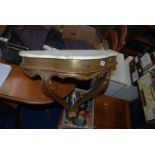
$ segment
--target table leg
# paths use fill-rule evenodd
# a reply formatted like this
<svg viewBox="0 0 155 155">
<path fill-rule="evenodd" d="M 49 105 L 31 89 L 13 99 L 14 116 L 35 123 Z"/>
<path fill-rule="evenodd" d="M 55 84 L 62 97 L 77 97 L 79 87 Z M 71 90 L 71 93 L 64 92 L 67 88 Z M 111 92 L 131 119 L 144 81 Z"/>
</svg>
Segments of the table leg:
<svg viewBox="0 0 155 155">
<path fill-rule="evenodd" d="M 50 76 L 43 76 L 43 75 L 41 76 L 42 80 L 41 87 L 44 94 L 50 98 L 54 100 L 60 104 L 67 110 L 68 118 L 71 119 L 77 116 L 77 112 L 81 105 L 85 103 L 88 100 L 96 96 L 100 93 L 106 88 L 110 78 L 111 72 L 109 71 L 110 72 L 106 72 L 102 74 L 101 74 L 99 82 L 97 83 L 95 87 L 94 87 L 86 94 L 79 100 L 73 105 L 75 106 L 70 106 L 66 101 L 65 99 L 64 99 L 52 89 L 51 90 L 52 78 L 51 73 Z"/>
</svg>

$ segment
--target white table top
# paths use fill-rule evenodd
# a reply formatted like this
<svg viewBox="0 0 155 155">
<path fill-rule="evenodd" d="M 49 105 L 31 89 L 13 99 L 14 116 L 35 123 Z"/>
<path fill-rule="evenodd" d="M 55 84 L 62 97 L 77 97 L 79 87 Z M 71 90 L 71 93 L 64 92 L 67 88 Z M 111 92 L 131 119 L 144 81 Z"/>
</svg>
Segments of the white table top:
<svg viewBox="0 0 155 155">
<path fill-rule="evenodd" d="M 99 59 L 115 56 L 119 55 L 118 54 L 118 52 L 111 50 L 54 50 L 50 51 L 44 50 L 39 50 L 35 51 L 20 51 L 19 55 L 23 57 L 27 57 L 40 58 L 47 58 L 64 59 L 73 59 L 86 60 L 95 59 Z"/>
</svg>

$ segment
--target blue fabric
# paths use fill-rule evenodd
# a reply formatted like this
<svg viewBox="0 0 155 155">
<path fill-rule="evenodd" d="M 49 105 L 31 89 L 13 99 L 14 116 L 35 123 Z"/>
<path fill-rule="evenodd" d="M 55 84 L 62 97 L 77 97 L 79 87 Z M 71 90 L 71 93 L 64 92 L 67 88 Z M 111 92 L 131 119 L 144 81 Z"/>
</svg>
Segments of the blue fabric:
<svg viewBox="0 0 155 155">
<path fill-rule="evenodd" d="M 0 129 L 12 129 L 16 128 L 15 123 L 16 123 L 15 120 L 14 116 L 12 114 L 4 113 L 0 112 Z"/>
<path fill-rule="evenodd" d="M 49 32 L 46 39 L 44 43 L 45 43 L 45 44 L 57 49 L 65 49 L 65 45 L 63 40 L 62 37 L 61 33 L 56 29 L 55 28 L 51 28 L 49 31 Z"/>
<path fill-rule="evenodd" d="M 23 107 L 19 107 L 20 123 L 20 128 L 25 129 L 53 129 L 57 128 L 58 123 L 59 119 L 59 116 L 62 109 L 58 106 L 53 106 L 53 107 L 46 109 L 48 108 L 43 108 L 39 109 L 37 108 Z"/>
<path fill-rule="evenodd" d="M 61 115 L 62 108 L 59 106 L 53 106 L 49 108 L 35 107 L 30 106 L 30 105 L 25 107 L 20 105 L 21 106 L 18 106 L 17 110 L 20 121 L 19 124 L 19 128 L 22 129 L 56 129 L 58 125 L 59 119 L 60 113 Z M 16 119 L 14 115 L 6 112 L 0 112 L 0 128 L 3 129 L 14 129 L 17 127 L 16 124 Z"/>
<path fill-rule="evenodd" d="M 41 50 L 43 46 L 47 36 L 49 32 L 49 29 L 46 28 L 42 26 L 36 25 L 21 25 L 17 26 L 14 30 L 13 28 L 13 32 L 18 39 L 27 47 L 29 47 L 30 50 Z"/>
</svg>

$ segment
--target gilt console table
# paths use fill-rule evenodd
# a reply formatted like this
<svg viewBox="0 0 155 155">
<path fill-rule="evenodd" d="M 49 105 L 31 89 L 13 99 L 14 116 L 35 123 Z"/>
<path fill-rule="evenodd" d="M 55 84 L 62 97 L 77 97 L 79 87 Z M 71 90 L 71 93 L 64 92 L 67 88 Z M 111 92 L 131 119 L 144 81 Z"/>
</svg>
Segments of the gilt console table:
<svg viewBox="0 0 155 155">
<path fill-rule="evenodd" d="M 44 94 L 48 97 L 60 104 L 67 110 L 68 118 L 72 118 L 76 117 L 78 108 L 88 100 L 96 96 L 103 91 L 106 87 L 110 79 L 111 71 L 115 69 L 117 63 L 116 60 L 117 52 L 110 50 L 56 50 L 52 51 L 22 51 L 18 54 L 23 57 L 22 62 L 20 66 L 23 70 L 28 76 L 32 77 L 41 76 L 41 89 Z M 79 100 L 72 106 L 69 105 L 63 97 L 62 97 L 56 92 L 51 87 L 54 76 L 64 80 L 70 78 L 80 80 L 88 80 L 96 78 L 98 83 L 92 87 L 88 93 Z"/>
</svg>

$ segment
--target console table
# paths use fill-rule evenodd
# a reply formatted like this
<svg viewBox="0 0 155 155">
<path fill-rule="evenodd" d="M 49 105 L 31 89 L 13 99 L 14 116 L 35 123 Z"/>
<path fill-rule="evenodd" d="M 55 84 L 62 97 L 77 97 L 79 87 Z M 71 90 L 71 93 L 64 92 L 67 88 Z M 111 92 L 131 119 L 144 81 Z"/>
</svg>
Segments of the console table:
<svg viewBox="0 0 155 155">
<path fill-rule="evenodd" d="M 40 76 L 42 80 L 41 87 L 42 92 L 48 97 L 54 100 L 64 106 L 68 113 L 68 118 L 71 119 L 76 117 L 78 108 L 84 103 L 88 100 L 98 95 L 102 91 L 106 88 L 110 78 L 111 71 L 115 69 L 117 63 L 116 61 L 116 57 L 118 53 L 111 50 L 64 50 L 58 51 L 60 50 L 45 51 L 22 51 L 18 54 L 24 58 L 20 66 L 23 70 L 28 76 L 33 77 Z M 70 78 L 80 80 L 88 80 L 96 78 L 98 83 L 84 96 L 73 105 L 71 106 L 64 100 L 60 94 L 53 89 L 50 89 L 53 83 L 53 77 L 58 77 L 64 79 Z"/>
</svg>

